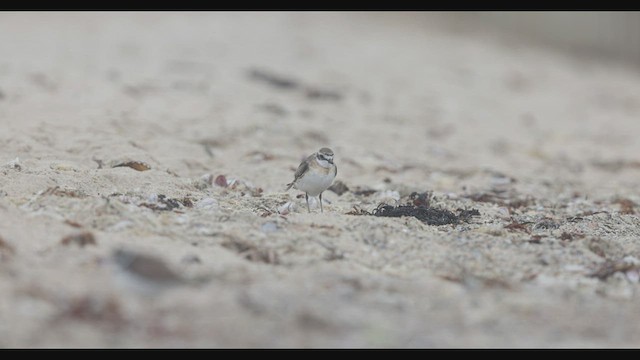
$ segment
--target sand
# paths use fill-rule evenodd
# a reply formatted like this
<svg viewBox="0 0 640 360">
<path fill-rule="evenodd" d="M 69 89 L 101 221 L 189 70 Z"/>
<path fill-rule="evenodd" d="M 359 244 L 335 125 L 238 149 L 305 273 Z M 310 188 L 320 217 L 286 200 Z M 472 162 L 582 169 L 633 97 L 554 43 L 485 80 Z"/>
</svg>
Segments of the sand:
<svg viewBox="0 0 640 360">
<path fill-rule="evenodd" d="M 638 217 L 640 154 L 640 74 L 633 68 L 576 57 L 479 32 L 454 32 L 441 25 L 440 15 L 333 13 L 135 13 L 6 13 L 0 17 L 0 347 L 269 347 L 636 347 L 640 345 L 640 221 Z M 334 149 L 339 179 L 351 190 L 341 195 L 325 191 L 324 214 L 315 205 L 310 215 L 298 191 L 284 191 L 301 159 L 323 146 Z M 356 208 L 371 212 L 379 203 L 404 204 L 412 192 L 433 191 L 432 206 L 447 210 L 477 209 L 481 215 L 459 224 L 432 226 L 410 217 L 392 218 L 348 214 Z M 136 254 L 143 276 L 135 277 L 136 267 L 122 267 L 114 253 Z"/>
</svg>

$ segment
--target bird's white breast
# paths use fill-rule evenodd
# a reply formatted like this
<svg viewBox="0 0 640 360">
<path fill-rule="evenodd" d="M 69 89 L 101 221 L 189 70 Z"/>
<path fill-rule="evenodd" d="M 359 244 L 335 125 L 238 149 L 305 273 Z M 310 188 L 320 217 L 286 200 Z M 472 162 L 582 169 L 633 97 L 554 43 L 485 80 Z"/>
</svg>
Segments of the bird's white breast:
<svg viewBox="0 0 640 360">
<path fill-rule="evenodd" d="M 307 193 L 311 196 L 318 196 L 322 192 L 326 190 L 331 184 L 335 176 L 335 172 L 331 171 L 327 173 L 318 171 L 311 168 L 305 175 L 296 182 L 296 188 Z"/>
</svg>

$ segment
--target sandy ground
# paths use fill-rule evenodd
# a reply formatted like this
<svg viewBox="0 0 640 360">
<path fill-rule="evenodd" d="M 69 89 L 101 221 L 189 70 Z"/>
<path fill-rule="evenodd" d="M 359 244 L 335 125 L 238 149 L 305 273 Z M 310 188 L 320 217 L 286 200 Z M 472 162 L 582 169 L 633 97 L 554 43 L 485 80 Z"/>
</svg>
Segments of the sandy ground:
<svg viewBox="0 0 640 360">
<path fill-rule="evenodd" d="M 640 74 L 632 69 L 576 58 L 479 33 L 450 32 L 438 24 L 438 15 L 422 16 L 345 13 L 0 13 L 0 347 L 640 347 L 640 220 L 637 213 L 640 160 Z M 324 214 L 314 206 L 310 215 L 298 191 L 283 191 L 301 159 L 324 145 L 335 150 L 338 178 L 352 190 L 340 195 L 325 191 Z M 445 209 L 478 209 L 481 215 L 456 225 L 430 226 L 415 219 L 349 215 L 354 206 L 371 212 L 379 203 L 402 204 L 412 192 L 434 191 L 432 206 Z"/>
</svg>

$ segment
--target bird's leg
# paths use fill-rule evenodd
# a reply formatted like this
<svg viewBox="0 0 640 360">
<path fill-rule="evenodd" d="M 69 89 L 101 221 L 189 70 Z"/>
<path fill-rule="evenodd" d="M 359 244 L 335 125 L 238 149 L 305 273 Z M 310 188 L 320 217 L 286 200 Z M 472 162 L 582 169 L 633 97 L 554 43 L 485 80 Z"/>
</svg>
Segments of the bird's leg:
<svg viewBox="0 0 640 360">
<path fill-rule="evenodd" d="M 319 200 L 321 209 L 321 213 L 323 213 L 322 197 L 322 193 L 320 193 L 319 196 Z"/>
<path fill-rule="evenodd" d="M 305 193 L 305 197 L 308 210 L 309 214 L 310 213 L 309 200 L 308 195 L 309 194 Z"/>
</svg>

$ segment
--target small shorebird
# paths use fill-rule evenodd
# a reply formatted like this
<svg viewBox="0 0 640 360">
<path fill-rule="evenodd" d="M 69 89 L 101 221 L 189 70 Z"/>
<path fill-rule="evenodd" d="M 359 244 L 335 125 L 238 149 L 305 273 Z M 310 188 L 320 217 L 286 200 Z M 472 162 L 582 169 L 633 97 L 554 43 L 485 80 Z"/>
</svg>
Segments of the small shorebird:
<svg viewBox="0 0 640 360">
<path fill-rule="evenodd" d="M 319 151 L 307 157 L 299 166 L 295 173 L 293 181 L 287 185 L 287 191 L 292 187 L 305 192 L 305 197 L 309 213 L 310 213 L 309 200 L 309 196 L 315 197 L 319 197 L 321 212 L 323 212 L 322 201 L 322 194 L 332 183 L 337 174 L 337 167 L 333 161 L 334 152 L 328 148 L 321 148 Z"/>
</svg>

